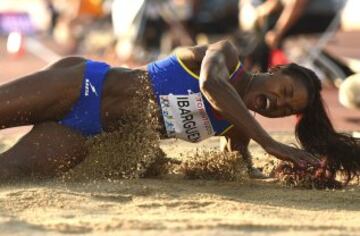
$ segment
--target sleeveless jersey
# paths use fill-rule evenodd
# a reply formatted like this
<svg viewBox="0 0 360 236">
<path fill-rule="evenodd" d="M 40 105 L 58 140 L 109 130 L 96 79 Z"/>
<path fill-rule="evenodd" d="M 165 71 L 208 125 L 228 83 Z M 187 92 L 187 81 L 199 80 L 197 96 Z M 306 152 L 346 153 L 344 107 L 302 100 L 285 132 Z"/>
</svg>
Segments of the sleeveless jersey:
<svg viewBox="0 0 360 236">
<path fill-rule="evenodd" d="M 191 142 L 199 142 L 212 136 L 225 134 L 232 126 L 229 122 L 225 120 L 214 110 L 206 99 L 201 93 L 199 83 L 199 76 L 189 70 L 177 56 L 174 55 L 162 60 L 152 63 L 147 66 L 153 88 L 157 101 L 160 106 L 168 137 L 172 137 Z M 230 76 L 230 80 L 243 74 L 244 70 L 239 62 L 234 73 Z"/>
</svg>

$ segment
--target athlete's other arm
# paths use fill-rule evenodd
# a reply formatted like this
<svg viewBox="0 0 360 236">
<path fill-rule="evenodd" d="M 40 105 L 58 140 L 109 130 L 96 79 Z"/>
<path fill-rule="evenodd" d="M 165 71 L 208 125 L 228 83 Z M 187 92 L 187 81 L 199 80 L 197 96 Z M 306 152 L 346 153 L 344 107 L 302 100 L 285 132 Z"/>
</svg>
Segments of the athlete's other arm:
<svg viewBox="0 0 360 236">
<path fill-rule="evenodd" d="M 317 162 L 313 156 L 306 152 L 283 144 L 276 141 L 267 133 L 253 117 L 248 110 L 237 91 L 235 89 L 228 81 L 229 75 L 229 71 L 233 71 L 238 62 L 238 58 L 236 50 L 229 41 L 222 41 L 217 43 L 209 45 L 202 60 L 200 72 L 200 88 L 202 92 L 214 108 L 220 112 L 226 119 L 234 125 L 237 131 L 259 143 L 268 153 L 273 155 L 280 159 L 290 161 L 298 165 L 303 166 L 305 165 L 304 161 L 316 166 Z"/>
<path fill-rule="evenodd" d="M 253 169 L 252 157 L 249 151 L 248 146 L 250 142 L 250 138 L 240 134 L 236 129 L 232 128 L 233 129 L 228 130 L 225 135 L 220 138 L 220 150 L 223 152 L 231 152 L 238 151 L 241 156 L 241 157 L 245 162 L 250 175 Z"/>
</svg>

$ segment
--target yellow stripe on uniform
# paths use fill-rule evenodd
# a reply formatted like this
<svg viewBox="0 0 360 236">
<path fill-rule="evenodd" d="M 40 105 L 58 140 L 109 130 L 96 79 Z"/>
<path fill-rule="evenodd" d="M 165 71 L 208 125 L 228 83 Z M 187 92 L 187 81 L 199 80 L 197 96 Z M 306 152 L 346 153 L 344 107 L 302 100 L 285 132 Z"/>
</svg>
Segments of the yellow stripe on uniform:
<svg viewBox="0 0 360 236">
<path fill-rule="evenodd" d="M 196 79 L 199 80 L 199 75 L 198 75 L 193 72 L 187 67 L 186 66 L 182 61 L 178 55 L 176 54 L 177 59 L 183 69 L 189 74 Z"/>
<path fill-rule="evenodd" d="M 233 125 L 231 125 L 227 128 L 221 133 L 220 134 L 219 136 L 222 136 L 226 133 L 235 126 Z"/>
<path fill-rule="evenodd" d="M 234 71 L 231 73 L 230 78 L 235 74 L 240 67 L 241 66 L 241 62 L 239 61 L 237 64 L 237 65 Z"/>
<path fill-rule="evenodd" d="M 196 74 L 192 71 L 185 65 L 177 54 L 175 54 L 178 61 L 182 68 L 190 75 L 196 79 L 199 80 L 199 75 Z M 231 73 L 230 78 L 234 75 L 239 68 L 240 68 L 241 64 L 242 63 L 238 62 L 236 67 L 235 70 Z"/>
</svg>

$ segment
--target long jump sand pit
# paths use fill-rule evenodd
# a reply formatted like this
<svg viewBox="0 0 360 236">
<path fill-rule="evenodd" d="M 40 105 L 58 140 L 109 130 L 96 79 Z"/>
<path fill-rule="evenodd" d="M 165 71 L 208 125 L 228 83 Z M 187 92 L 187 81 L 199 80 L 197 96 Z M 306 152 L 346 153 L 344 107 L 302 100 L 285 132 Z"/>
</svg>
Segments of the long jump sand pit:
<svg viewBox="0 0 360 236">
<path fill-rule="evenodd" d="M 293 189 L 272 181 L 242 179 L 237 181 L 189 180 L 180 175 L 170 175 L 155 179 L 82 180 L 68 181 L 57 180 L 10 184 L 2 184 L 0 188 L 0 234 L 5 235 L 155 235 L 304 235 L 360 235 L 360 187 L 354 184 L 342 190 L 315 190 Z M 187 153 L 197 147 L 188 144 L 166 140 L 161 145 L 169 157 L 186 158 Z M 257 145 L 251 144 L 255 165 L 263 167 L 272 160 Z M 275 134 L 275 137 L 284 141 L 292 142 L 291 136 L 287 133 Z M 8 137 L 2 139 L 3 148 L 13 143 L 15 138 Z M 217 145 L 218 140 L 214 139 L 200 145 L 209 148 Z"/>
</svg>

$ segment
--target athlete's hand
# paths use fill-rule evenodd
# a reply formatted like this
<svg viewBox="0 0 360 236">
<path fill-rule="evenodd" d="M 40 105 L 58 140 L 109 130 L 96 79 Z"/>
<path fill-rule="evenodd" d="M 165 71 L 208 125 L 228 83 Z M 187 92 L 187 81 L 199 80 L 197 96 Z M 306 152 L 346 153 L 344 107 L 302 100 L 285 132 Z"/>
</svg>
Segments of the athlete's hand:
<svg viewBox="0 0 360 236">
<path fill-rule="evenodd" d="M 268 31 L 265 36 L 265 41 L 269 48 L 270 47 L 271 49 L 275 49 L 279 48 L 279 43 L 280 45 L 281 38 L 280 34 L 275 32 L 276 31 Z"/>
<path fill-rule="evenodd" d="M 315 157 L 309 153 L 303 150 L 292 147 L 275 141 L 275 142 L 270 145 L 267 146 L 266 150 L 269 154 L 273 155 L 279 159 L 286 161 L 289 161 L 300 167 L 305 167 L 309 164 L 316 167 L 320 166 L 320 160 Z"/>
</svg>

